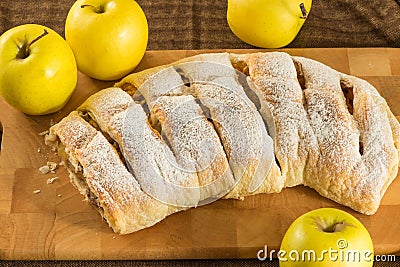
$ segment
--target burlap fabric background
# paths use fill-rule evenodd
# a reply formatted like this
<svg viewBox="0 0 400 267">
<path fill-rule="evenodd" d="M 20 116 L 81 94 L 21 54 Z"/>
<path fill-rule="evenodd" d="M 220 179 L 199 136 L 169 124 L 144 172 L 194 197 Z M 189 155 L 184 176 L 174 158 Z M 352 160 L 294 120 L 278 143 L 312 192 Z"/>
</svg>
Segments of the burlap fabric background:
<svg viewBox="0 0 400 267">
<path fill-rule="evenodd" d="M 400 47 L 400 0 L 378 0 L 374 1 L 354 0 L 315 0 L 309 17 L 300 33 L 288 47 Z M 178 49 L 247 48 L 252 48 L 241 41 L 232 34 L 226 21 L 227 0 L 189 0 L 185 1 L 173 0 L 137 0 L 144 10 L 148 19 L 149 27 L 149 50 Z M 34 0 L 28 1 L 0 0 L 0 34 L 16 25 L 28 23 L 36 23 L 45 25 L 52 28 L 64 37 L 64 22 L 70 7 L 75 0 L 54 1 L 50 0 Z M 39 266 L 43 265 L 66 266 L 153 266 L 174 267 L 191 265 L 192 266 L 278 266 L 278 262 L 261 262 L 257 260 L 209 260 L 191 261 L 112 261 L 46 262 L 1 262 L 0 265 L 11 266 Z M 375 263 L 375 266 L 400 266 L 400 258 L 396 263 Z"/>
<path fill-rule="evenodd" d="M 351 0 L 315 0 L 310 15 L 303 28 L 295 40 L 288 47 L 375 47 L 379 46 L 400 47 L 400 0 L 379 0 L 373 1 Z M 234 48 L 251 48 L 232 34 L 226 21 L 227 0 L 138 0 L 137 2 L 142 6 L 147 16 L 149 25 L 149 50 L 174 49 Z M 40 23 L 52 28 L 63 35 L 64 31 L 64 22 L 70 7 L 75 0 L 54 1 L 50 0 L 33 0 L 29 1 L 15 0 L 0 0 L 0 34 L 11 27 L 25 23 Z"/>
</svg>

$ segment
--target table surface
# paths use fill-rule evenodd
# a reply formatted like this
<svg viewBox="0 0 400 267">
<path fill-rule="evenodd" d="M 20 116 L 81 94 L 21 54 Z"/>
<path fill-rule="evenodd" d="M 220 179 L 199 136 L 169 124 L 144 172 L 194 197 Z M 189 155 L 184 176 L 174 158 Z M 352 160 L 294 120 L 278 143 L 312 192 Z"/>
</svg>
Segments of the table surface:
<svg viewBox="0 0 400 267">
<path fill-rule="evenodd" d="M 351 1 L 345 0 L 330 1 L 329 0 L 314 1 L 312 10 L 308 19 L 299 34 L 289 47 L 400 47 L 400 0 L 382 0 L 365 2 L 360 0 Z M 149 50 L 176 49 L 252 48 L 250 46 L 242 42 L 231 33 L 226 22 L 226 0 L 192 0 L 184 1 L 138 0 L 137 2 L 143 7 L 149 22 Z M 33 0 L 28 2 L 19 0 L 6 0 L 0 2 L 0 34 L 14 26 L 25 23 L 38 23 L 51 27 L 62 35 L 64 34 L 64 22 L 68 11 L 74 0 L 59 1 L 43 0 Z M 198 266 L 209 265 L 222 265 L 237 266 L 248 265 L 255 266 L 261 263 L 252 261 L 210 261 L 179 262 L 170 261 L 158 263 L 164 266 L 180 266 L 190 264 Z M 278 266 L 276 261 L 272 263 L 264 262 L 262 266 Z M 90 266 L 93 262 L 80 262 L 81 266 Z M 152 262 L 133 262 L 133 264 L 148 264 L 152 266 Z M 109 266 L 109 262 L 101 262 L 97 265 Z M 376 263 L 376 266 L 390 266 L 383 263 Z M 125 262 L 119 264 L 130 264 Z"/>
</svg>

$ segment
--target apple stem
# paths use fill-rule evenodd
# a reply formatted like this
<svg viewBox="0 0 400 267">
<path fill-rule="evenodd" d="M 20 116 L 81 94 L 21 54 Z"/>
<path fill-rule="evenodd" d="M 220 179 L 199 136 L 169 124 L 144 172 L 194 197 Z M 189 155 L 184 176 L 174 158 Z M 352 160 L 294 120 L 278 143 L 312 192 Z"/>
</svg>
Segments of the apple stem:
<svg viewBox="0 0 400 267">
<path fill-rule="evenodd" d="M 330 226 L 326 227 L 322 230 L 324 230 L 324 232 L 332 233 L 336 231 L 336 227 L 344 224 L 344 222 L 342 221 L 338 222 L 337 222 Z"/>
<path fill-rule="evenodd" d="M 81 8 L 90 7 L 94 10 L 95 13 L 104 13 L 104 10 L 102 6 L 98 7 L 88 4 L 85 4 L 80 6 Z"/>
<path fill-rule="evenodd" d="M 48 34 L 48 31 L 45 29 L 44 28 L 44 32 L 40 35 L 35 38 L 28 44 L 23 45 L 20 49 L 20 51 L 18 55 L 18 58 L 24 59 L 28 57 L 30 53 L 29 51 L 31 46 L 36 42 Z"/>
<path fill-rule="evenodd" d="M 299 6 L 301 10 L 302 14 L 303 15 L 299 18 L 306 19 L 308 14 L 308 13 L 304 5 L 304 3 L 301 3 Z"/>
<path fill-rule="evenodd" d="M 42 38 L 48 34 L 48 32 L 45 28 L 44 31 L 41 35 L 40 35 L 31 41 L 27 46 L 25 50 L 26 57 L 27 56 L 29 55 L 29 49 L 34 43 Z"/>
</svg>

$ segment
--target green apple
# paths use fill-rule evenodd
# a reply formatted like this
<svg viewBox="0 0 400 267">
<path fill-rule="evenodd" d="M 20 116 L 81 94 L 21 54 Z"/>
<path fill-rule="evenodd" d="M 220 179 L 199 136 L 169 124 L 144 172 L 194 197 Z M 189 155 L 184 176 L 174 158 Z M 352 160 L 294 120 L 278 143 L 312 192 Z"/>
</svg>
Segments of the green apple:
<svg viewBox="0 0 400 267">
<path fill-rule="evenodd" d="M 34 115 L 42 115 L 52 113 L 58 111 L 66 104 L 74 90 L 77 82 L 77 68 L 74 56 L 69 46 L 61 36 L 49 28 L 41 25 L 33 24 L 26 24 L 18 26 L 7 31 L 0 37 L 0 93 L 7 102 L 12 106 L 27 114 Z"/>
<path fill-rule="evenodd" d="M 121 78 L 133 70 L 140 62 L 146 50 L 148 38 L 148 28 L 146 16 L 140 6 L 134 0 L 78 0 L 72 6 L 68 14 L 65 25 L 65 34 L 66 40 L 74 52 L 79 70 L 89 76 L 101 80 L 113 80 Z"/>
<path fill-rule="evenodd" d="M 348 266 L 357 267 L 361 267 L 373 266 L 373 244 L 370 236 L 367 230 L 360 221 L 348 213 L 337 209 L 329 208 L 322 208 L 314 210 L 302 215 L 291 224 L 283 238 L 278 256 L 281 267 L 292 266 L 290 267 L 302 266 L 307 266 L 312 267 L 316 266 L 337 267 L 344 267 Z"/>
<path fill-rule="evenodd" d="M 228 0 L 227 19 L 229 25 L 233 33 L 244 42 L 258 47 L 269 48 L 278 48 L 288 45 L 296 36 L 304 23 L 311 8 L 312 0 Z"/>
</svg>

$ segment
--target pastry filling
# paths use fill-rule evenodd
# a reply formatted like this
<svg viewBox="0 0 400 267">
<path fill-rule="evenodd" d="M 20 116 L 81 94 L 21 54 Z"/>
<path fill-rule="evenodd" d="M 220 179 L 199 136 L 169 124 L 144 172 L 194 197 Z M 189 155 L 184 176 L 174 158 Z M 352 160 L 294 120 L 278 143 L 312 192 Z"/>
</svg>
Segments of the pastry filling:
<svg viewBox="0 0 400 267">
<path fill-rule="evenodd" d="M 87 122 L 98 131 L 100 131 L 107 140 L 114 148 L 122 162 L 125 164 L 125 160 L 121 150 L 119 146 L 118 142 L 115 141 L 107 132 L 102 130 L 98 124 L 92 117 L 90 114 L 90 112 L 85 112 L 81 111 L 83 112 L 79 112 L 79 115 Z"/>
<path fill-rule="evenodd" d="M 239 71 L 243 73 L 247 76 L 249 76 L 249 70 L 248 66 L 245 61 L 239 60 L 241 61 L 232 61 L 231 59 L 231 63 L 234 68 Z"/>
<path fill-rule="evenodd" d="M 344 96 L 346 100 L 346 103 L 348 110 L 351 115 L 353 115 L 354 108 L 353 104 L 354 98 L 353 86 L 348 82 L 344 80 L 341 80 L 340 83 L 341 88 Z"/>
<path fill-rule="evenodd" d="M 296 69 L 297 75 L 297 79 L 299 84 L 303 91 L 304 90 L 306 89 L 306 87 L 305 79 L 302 67 L 300 63 L 295 61 L 293 61 L 294 65 Z"/>
<path fill-rule="evenodd" d="M 187 77 L 182 69 L 178 67 L 174 68 L 176 72 L 180 75 L 182 80 L 184 84 L 184 86 L 189 87 L 191 86 L 191 83 L 189 78 Z"/>
<path fill-rule="evenodd" d="M 73 185 L 78 189 L 81 194 L 85 196 L 85 200 L 89 202 L 103 217 L 104 214 L 104 209 L 101 205 L 99 198 L 93 193 L 88 185 L 85 177 L 83 173 L 83 168 L 81 164 L 72 156 L 66 150 L 65 146 L 61 142 L 57 142 L 59 143 L 58 148 L 58 154 L 59 156 L 65 164 L 70 174 L 70 178 Z"/>
<path fill-rule="evenodd" d="M 354 111 L 354 88 L 352 84 L 348 81 L 342 79 L 341 81 L 340 79 L 340 86 L 341 88 L 346 101 L 346 105 L 348 110 L 351 115 L 353 115 Z M 360 155 L 363 155 L 364 153 L 364 148 L 362 138 L 362 137 L 360 134 L 359 141 L 359 151 Z"/>
<path fill-rule="evenodd" d="M 363 143 L 361 140 L 361 139 L 360 137 L 359 147 L 359 151 L 360 155 L 363 155 L 364 154 L 364 150 Z"/>
<path fill-rule="evenodd" d="M 150 127 L 159 133 L 159 135 L 162 135 L 162 126 L 156 115 L 152 112 L 151 112 L 148 117 L 148 122 L 150 126 Z"/>
<path fill-rule="evenodd" d="M 133 96 L 137 91 L 137 89 L 133 84 L 129 83 L 125 83 L 123 84 L 119 87 L 130 95 Z"/>
</svg>

